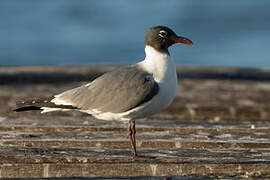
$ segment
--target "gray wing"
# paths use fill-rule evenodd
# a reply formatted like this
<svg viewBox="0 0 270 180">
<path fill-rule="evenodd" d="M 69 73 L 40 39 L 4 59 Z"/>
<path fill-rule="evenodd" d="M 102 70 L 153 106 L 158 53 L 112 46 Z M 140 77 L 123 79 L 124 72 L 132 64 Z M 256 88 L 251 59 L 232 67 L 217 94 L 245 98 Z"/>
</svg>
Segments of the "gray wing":
<svg viewBox="0 0 270 180">
<path fill-rule="evenodd" d="M 120 68 L 116 70 L 105 74 L 96 79 L 91 83 L 65 92 L 61 94 L 56 96 L 57 100 L 63 101 L 71 104 L 71 105 L 80 109 L 87 110 L 95 109 L 104 112 L 111 112 L 115 113 L 127 111 L 144 103 L 150 100 L 158 93 L 159 89 L 158 84 L 152 79 L 154 78 L 149 78 L 150 74 L 142 70 L 136 66 L 128 66 L 130 67 Z"/>
</svg>

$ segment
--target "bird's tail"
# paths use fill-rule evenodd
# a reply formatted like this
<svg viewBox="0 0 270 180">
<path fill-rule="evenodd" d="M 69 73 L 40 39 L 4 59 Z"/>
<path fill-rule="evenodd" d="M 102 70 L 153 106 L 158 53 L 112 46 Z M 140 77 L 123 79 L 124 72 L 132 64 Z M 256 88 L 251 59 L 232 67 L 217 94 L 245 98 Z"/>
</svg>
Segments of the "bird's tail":
<svg viewBox="0 0 270 180">
<path fill-rule="evenodd" d="M 44 108 L 49 109 L 75 109 L 77 108 L 70 105 L 59 105 L 55 104 L 52 102 L 50 101 L 55 97 L 51 97 L 49 98 L 37 98 L 29 100 L 23 101 L 19 101 L 15 104 L 17 104 L 17 108 L 12 111 L 14 111 L 18 112 L 25 111 L 39 110 L 43 110 Z"/>
</svg>

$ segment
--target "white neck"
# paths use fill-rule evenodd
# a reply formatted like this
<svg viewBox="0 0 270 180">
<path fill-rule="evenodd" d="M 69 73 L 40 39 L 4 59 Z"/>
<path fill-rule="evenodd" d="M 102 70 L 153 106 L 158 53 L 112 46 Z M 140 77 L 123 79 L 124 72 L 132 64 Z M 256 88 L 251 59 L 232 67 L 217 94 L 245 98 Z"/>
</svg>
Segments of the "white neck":
<svg viewBox="0 0 270 180">
<path fill-rule="evenodd" d="M 158 82 L 160 82 L 164 81 L 169 72 L 175 73 L 175 66 L 173 60 L 172 61 L 169 54 L 160 52 L 156 50 L 152 47 L 150 46 L 146 46 L 145 49 L 146 56 L 144 61 L 141 62 L 143 69 L 152 74 L 153 74 L 154 79 Z"/>
</svg>

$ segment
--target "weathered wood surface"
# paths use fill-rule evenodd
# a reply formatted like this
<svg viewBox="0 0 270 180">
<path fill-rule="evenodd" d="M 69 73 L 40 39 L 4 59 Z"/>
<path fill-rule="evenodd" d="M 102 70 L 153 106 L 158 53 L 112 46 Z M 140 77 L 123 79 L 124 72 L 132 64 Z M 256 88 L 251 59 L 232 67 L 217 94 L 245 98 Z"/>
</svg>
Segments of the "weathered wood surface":
<svg viewBox="0 0 270 180">
<path fill-rule="evenodd" d="M 151 117 L 137 121 L 137 146 L 139 154 L 149 158 L 130 159 L 130 149 L 126 129 L 126 124 L 119 122 L 101 121 L 82 113 L 74 112 L 49 113 L 41 116 L 38 111 L 17 113 L 11 111 L 17 99 L 25 99 L 37 96 L 48 96 L 59 93 L 65 90 L 85 83 L 85 77 L 92 74 L 94 78 L 111 67 L 93 69 L 89 67 L 73 67 L 57 68 L 47 67 L 40 73 L 41 68 L 0 68 L 1 81 L 0 94 L 0 177 L 18 177 L 22 178 L 33 177 L 111 177 L 115 178 L 135 176 L 140 180 L 150 176 L 162 179 L 166 178 L 177 179 L 194 178 L 198 177 L 207 179 L 211 177 L 220 178 L 246 178 L 250 177 L 261 179 L 270 177 L 270 87 L 270 81 L 267 77 L 268 70 L 261 70 L 253 71 L 234 69 L 225 69 L 209 70 L 194 68 L 178 69 L 191 77 L 178 80 L 180 85 L 178 96 L 170 107 L 164 111 Z M 203 72 L 210 72 L 211 76 L 201 78 L 195 75 Z M 218 78 L 212 78 L 216 74 L 231 74 Z M 54 76 L 57 71 L 59 79 L 47 79 Z M 42 81 L 32 79 L 47 77 Z M 63 77 L 67 78 L 65 82 L 61 82 Z M 66 73 L 69 76 L 61 76 Z"/>
</svg>

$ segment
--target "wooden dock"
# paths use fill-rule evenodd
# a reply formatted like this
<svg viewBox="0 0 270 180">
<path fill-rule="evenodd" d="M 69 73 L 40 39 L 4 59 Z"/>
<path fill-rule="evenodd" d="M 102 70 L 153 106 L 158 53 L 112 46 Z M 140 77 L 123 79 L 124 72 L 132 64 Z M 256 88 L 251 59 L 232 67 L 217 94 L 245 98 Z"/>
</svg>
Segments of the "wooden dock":
<svg viewBox="0 0 270 180">
<path fill-rule="evenodd" d="M 114 121 L 100 121 L 86 114 L 77 112 L 55 112 L 41 115 L 38 111 L 17 113 L 11 111 L 15 106 L 16 100 L 40 96 L 46 97 L 83 84 L 87 79 L 91 79 L 112 68 L 108 66 L 96 67 L 18 67 L 0 68 L 0 178 L 48 178 L 53 177 L 74 179 L 83 178 L 105 178 L 109 179 L 130 178 L 145 179 L 149 176 L 153 179 L 187 179 L 194 178 L 207 179 L 211 178 L 224 179 L 244 178 L 263 179 L 270 178 L 270 71 L 257 69 L 219 68 L 179 68 L 178 72 L 183 76 L 179 80 L 179 92 L 176 98 L 169 108 L 149 118 L 137 120 L 137 148 L 139 155 L 146 156 L 134 160 L 130 156 L 130 149 L 126 124 Z"/>
</svg>

